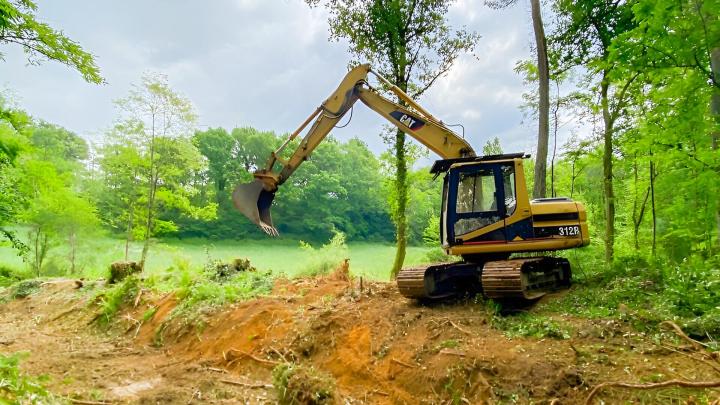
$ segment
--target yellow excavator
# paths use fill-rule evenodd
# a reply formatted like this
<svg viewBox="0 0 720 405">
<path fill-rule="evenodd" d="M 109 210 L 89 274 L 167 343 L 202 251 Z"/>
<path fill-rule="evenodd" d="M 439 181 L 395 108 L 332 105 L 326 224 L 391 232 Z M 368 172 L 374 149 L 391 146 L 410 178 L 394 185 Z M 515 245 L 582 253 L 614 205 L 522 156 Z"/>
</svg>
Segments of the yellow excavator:
<svg viewBox="0 0 720 405">
<path fill-rule="evenodd" d="M 523 153 L 486 156 L 478 156 L 467 142 L 419 105 L 403 91 L 376 72 L 366 63 L 350 70 L 336 89 L 269 158 L 265 166 L 254 173 L 255 181 L 238 185 L 232 195 L 235 207 L 270 236 L 279 235 L 271 220 L 270 207 L 277 190 L 310 155 L 355 103 L 358 99 L 401 130 L 414 138 L 441 157 L 432 166 L 431 173 L 444 176 L 442 194 L 442 213 L 440 223 L 441 244 L 447 254 L 462 257 L 463 262 L 443 263 L 402 269 L 396 278 L 399 290 L 406 298 L 429 299 L 451 296 L 467 291 L 480 291 L 491 299 L 510 299 L 533 300 L 548 292 L 569 286 L 571 277 L 569 261 L 558 257 L 533 255 L 509 258 L 514 254 L 532 252 L 546 252 L 585 246 L 590 242 L 584 205 L 567 198 L 529 199 L 524 176 L 523 159 L 529 157 Z M 406 104 L 401 105 L 386 98 L 367 81 L 370 74 Z M 281 152 L 311 124 L 310 128 L 287 159 L 281 158 Z"/>
</svg>

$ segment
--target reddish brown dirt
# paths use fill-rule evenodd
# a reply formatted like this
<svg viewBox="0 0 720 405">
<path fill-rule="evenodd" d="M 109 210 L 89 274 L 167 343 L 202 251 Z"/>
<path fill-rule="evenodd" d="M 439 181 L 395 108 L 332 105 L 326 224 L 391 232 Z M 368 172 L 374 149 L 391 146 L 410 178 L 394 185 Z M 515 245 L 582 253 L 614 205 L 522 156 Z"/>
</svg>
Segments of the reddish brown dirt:
<svg viewBox="0 0 720 405">
<path fill-rule="evenodd" d="M 109 333 L 90 323 L 96 311 L 87 302 L 89 294 L 76 291 L 72 282 L 47 284 L 37 295 L 0 305 L 0 352 L 31 351 L 31 355 L 22 367 L 29 373 L 50 375 L 50 389 L 66 397 L 134 403 L 276 403 L 271 373 L 275 364 L 285 361 L 311 365 L 334 378 L 338 403 L 408 404 L 481 403 L 581 403 L 594 385 L 606 381 L 634 382 L 674 378 L 696 380 L 717 378 L 717 372 L 683 354 L 661 348 L 618 321 L 595 321 L 565 318 L 575 329 L 574 337 L 566 340 L 520 338 L 510 339 L 491 326 L 484 307 L 469 301 L 423 306 L 400 296 L 392 284 L 372 283 L 359 292 L 358 284 L 336 279 L 279 280 L 270 296 L 235 304 L 218 313 L 208 314 L 204 326 L 170 318 L 177 301 L 174 296 L 143 295 L 137 308 L 128 308 Z M 600 396 L 609 404 L 633 399 L 633 393 L 610 389 Z M 667 403 L 694 395 L 699 392 L 672 392 Z M 153 317 L 137 328 L 138 320 L 151 308 L 157 308 Z M 258 387 L 232 385 L 221 380 L 233 380 Z"/>
</svg>

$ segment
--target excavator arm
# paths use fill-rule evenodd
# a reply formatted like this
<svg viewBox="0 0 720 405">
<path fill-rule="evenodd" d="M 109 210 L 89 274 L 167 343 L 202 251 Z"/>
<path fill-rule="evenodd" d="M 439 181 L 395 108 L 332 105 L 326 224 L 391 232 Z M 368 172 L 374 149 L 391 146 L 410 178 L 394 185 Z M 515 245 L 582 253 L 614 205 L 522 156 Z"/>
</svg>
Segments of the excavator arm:
<svg viewBox="0 0 720 405">
<path fill-rule="evenodd" d="M 363 64 L 352 69 L 344 78 L 336 90 L 287 139 L 277 150 L 272 152 L 264 167 L 254 173 L 255 180 L 250 183 L 238 185 L 235 189 L 232 196 L 235 207 L 268 234 L 276 237 L 278 233 L 272 222 L 270 208 L 279 185 L 283 184 L 311 154 L 355 104 L 359 100 L 401 130 L 414 138 L 444 159 L 474 157 L 475 153 L 470 145 L 414 101 L 407 94 L 371 69 L 369 65 Z M 387 86 L 405 105 L 395 103 L 382 95 L 368 83 L 368 74 L 376 76 L 380 82 Z M 283 159 L 280 154 L 312 123 L 310 128 L 288 159 Z"/>
</svg>

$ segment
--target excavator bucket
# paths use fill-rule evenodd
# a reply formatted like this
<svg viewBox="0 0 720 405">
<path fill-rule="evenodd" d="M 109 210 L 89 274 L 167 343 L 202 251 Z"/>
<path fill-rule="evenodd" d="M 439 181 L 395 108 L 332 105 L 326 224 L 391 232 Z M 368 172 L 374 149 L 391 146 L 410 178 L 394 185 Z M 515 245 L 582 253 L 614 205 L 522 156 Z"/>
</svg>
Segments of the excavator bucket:
<svg viewBox="0 0 720 405">
<path fill-rule="evenodd" d="M 271 236 L 278 236 L 279 234 L 277 230 L 273 225 L 270 211 L 270 207 L 276 193 L 264 190 L 262 181 L 256 179 L 252 182 L 238 185 L 232 193 L 232 198 L 235 208 L 245 215 L 249 220 L 257 225 L 266 233 Z"/>
</svg>

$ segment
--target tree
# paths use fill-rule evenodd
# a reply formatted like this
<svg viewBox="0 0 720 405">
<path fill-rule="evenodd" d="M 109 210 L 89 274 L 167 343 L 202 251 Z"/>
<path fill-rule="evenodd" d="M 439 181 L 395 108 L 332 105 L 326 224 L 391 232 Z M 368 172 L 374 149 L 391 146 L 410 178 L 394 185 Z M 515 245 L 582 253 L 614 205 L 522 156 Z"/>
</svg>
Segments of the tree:
<svg viewBox="0 0 720 405">
<path fill-rule="evenodd" d="M 16 233 L 4 227 L 16 221 L 19 214 L 23 210 L 26 203 L 26 198 L 20 191 L 18 186 L 21 180 L 19 169 L 15 165 L 19 155 L 31 147 L 28 139 L 31 129 L 31 121 L 29 116 L 23 111 L 9 107 L 7 101 L 0 96 L 0 240 L 8 240 L 15 249 L 22 253 L 28 247 L 17 238 Z"/>
<path fill-rule="evenodd" d="M 558 16 L 557 27 L 550 40 L 558 70 L 562 71 L 581 66 L 589 70 L 590 78 L 600 82 L 590 90 L 597 94 L 600 101 L 598 105 L 591 107 L 601 112 L 603 123 L 602 135 L 603 141 L 603 185 L 605 204 L 605 258 L 608 265 L 612 263 L 614 254 L 616 204 L 613 186 L 613 142 L 617 126 L 628 101 L 630 87 L 638 76 L 637 74 L 628 75 L 621 71 L 610 60 L 610 50 L 614 39 L 635 27 L 632 11 L 634 2 L 608 2 L 604 0 L 558 0 L 555 5 Z"/>
<path fill-rule="evenodd" d="M 547 43 L 542 17 L 540 0 L 530 0 L 531 8 L 531 13 L 537 58 L 538 96 L 538 134 L 534 176 L 533 198 L 545 198 L 547 188 L 546 184 L 549 135 L 550 105 L 549 86 L 550 78 Z M 518 0 L 489 0 L 485 3 L 494 8 L 504 8 L 517 3 Z"/>
<path fill-rule="evenodd" d="M 711 139 L 710 150 L 717 150 L 720 142 L 720 25 L 717 20 L 717 11 L 720 7 L 720 1 L 716 0 L 639 0 L 633 10 L 637 27 L 620 35 L 614 45 L 611 56 L 618 63 L 624 64 L 630 69 L 644 73 L 656 88 L 666 86 L 667 82 L 676 79 L 678 74 L 686 75 L 690 71 L 695 72 L 712 91 L 710 102 L 710 114 L 718 125 L 709 128 L 708 134 Z M 717 205 L 715 214 L 717 245 L 720 249 L 720 205 Z"/>
<path fill-rule="evenodd" d="M 103 83 L 103 79 L 92 55 L 81 48 L 79 44 L 67 37 L 60 31 L 54 29 L 48 25 L 39 21 L 36 16 L 37 6 L 33 0 L 0 0 L 0 44 L 15 44 L 21 46 L 28 56 L 28 61 L 32 64 L 38 64 L 44 59 L 57 61 L 74 69 L 80 73 L 87 82 L 98 84 Z M 0 52 L 0 59 L 4 56 Z"/>
<path fill-rule="evenodd" d="M 330 13 L 329 23 L 331 40 L 349 42 L 349 51 L 356 59 L 371 63 L 376 71 L 388 78 L 402 90 L 417 99 L 442 76 L 448 72 L 461 54 L 473 50 L 479 37 L 476 33 L 463 29 L 454 30 L 449 25 L 446 15 L 453 0 L 305 0 L 311 6 L 323 5 Z M 394 154 L 395 172 L 395 188 L 392 217 L 395 221 L 397 248 L 391 273 L 394 277 L 403 265 L 408 237 L 407 233 L 408 179 L 407 148 L 405 134 L 398 129 L 389 141 Z M 406 104 L 398 98 L 397 103 Z"/>
<path fill-rule="evenodd" d="M 196 191 L 186 183 L 193 173 L 203 169 L 201 156 L 189 139 L 197 117 L 190 101 L 173 91 L 164 75 L 144 75 L 140 85 L 134 86 L 127 97 L 116 101 L 122 113 L 120 122 L 116 125 L 115 132 L 125 138 L 119 142 L 137 150 L 132 152 L 138 159 L 132 158 L 132 164 L 126 169 L 135 170 L 144 188 L 143 247 L 139 263 L 143 268 L 147 257 L 151 238 L 154 234 L 172 232 L 178 230 L 172 221 L 164 221 L 158 217 L 159 204 L 193 216 L 213 217 L 215 212 L 215 204 L 210 204 L 204 207 L 192 206 L 188 197 Z M 134 202 L 132 210 L 127 216 L 131 228 L 134 209 Z M 118 147 L 118 140 L 113 143 Z"/>
<path fill-rule="evenodd" d="M 498 155 L 503 154 L 503 150 L 501 146 L 500 141 L 498 137 L 493 138 L 488 140 L 482 149 L 482 155 Z"/>
</svg>

